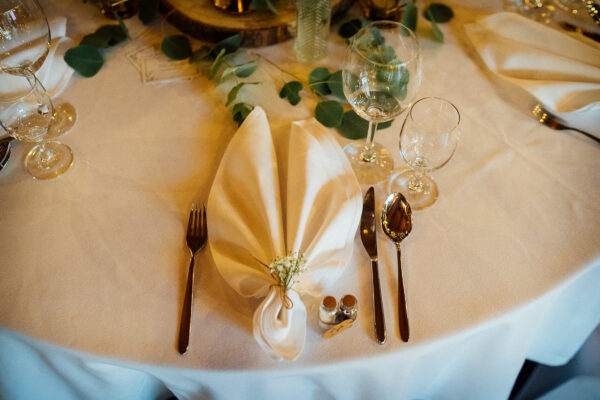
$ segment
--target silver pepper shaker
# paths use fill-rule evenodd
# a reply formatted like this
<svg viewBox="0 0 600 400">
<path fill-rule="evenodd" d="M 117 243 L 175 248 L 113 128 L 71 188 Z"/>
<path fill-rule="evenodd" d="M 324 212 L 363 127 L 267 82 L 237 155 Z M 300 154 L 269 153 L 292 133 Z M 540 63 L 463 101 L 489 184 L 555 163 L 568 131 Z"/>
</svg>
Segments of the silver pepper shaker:
<svg viewBox="0 0 600 400">
<path fill-rule="evenodd" d="M 357 315 L 357 299 L 353 295 L 347 294 L 341 298 L 340 303 L 340 319 L 343 320 L 350 319 L 355 320 Z"/>
</svg>

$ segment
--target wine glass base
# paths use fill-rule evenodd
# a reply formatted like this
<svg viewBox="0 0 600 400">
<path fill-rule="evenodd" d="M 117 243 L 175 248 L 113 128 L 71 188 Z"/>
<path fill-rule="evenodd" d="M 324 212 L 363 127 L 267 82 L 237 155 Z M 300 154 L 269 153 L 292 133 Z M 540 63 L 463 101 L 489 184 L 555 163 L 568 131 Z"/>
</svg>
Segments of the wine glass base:
<svg viewBox="0 0 600 400">
<path fill-rule="evenodd" d="M 25 165 L 28 172 L 33 178 L 42 180 L 55 178 L 61 175 L 69 169 L 73 162 L 73 153 L 69 146 L 58 142 L 44 142 L 44 148 L 45 154 L 41 154 L 41 145 L 39 144 L 33 147 L 26 156 L 25 161 Z"/>
<path fill-rule="evenodd" d="M 426 208 L 434 204 L 438 197 L 438 188 L 436 183 L 430 176 L 423 174 L 421 176 L 421 180 L 422 184 L 419 188 L 415 188 L 411 181 L 415 173 L 409 169 L 405 169 L 390 177 L 390 191 L 402 193 L 409 203 L 412 210 L 418 210 Z"/>
<path fill-rule="evenodd" d="M 77 116 L 75 109 L 69 102 L 63 102 L 55 105 L 55 109 L 51 126 L 50 127 L 46 136 L 46 139 L 53 139 L 63 135 L 71 129 L 75 124 Z"/>
<path fill-rule="evenodd" d="M 364 159 L 362 156 L 365 146 L 364 142 L 359 142 L 355 143 L 350 143 L 343 148 L 350 162 L 356 176 L 360 184 L 365 185 L 373 185 L 388 178 L 393 168 L 393 158 L 387 149 L 378 143 L 374 143 L 374 157 L 369 161 Z"/>
</svg>

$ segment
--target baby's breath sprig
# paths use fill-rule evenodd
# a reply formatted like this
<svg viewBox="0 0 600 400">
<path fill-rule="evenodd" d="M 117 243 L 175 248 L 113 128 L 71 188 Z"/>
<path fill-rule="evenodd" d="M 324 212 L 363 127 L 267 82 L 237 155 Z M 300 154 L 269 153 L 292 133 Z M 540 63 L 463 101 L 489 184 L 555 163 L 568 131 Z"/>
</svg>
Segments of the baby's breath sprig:
<svg viewBox="0 0 600 400">
<path fill-rule="evenodd" d="M 305 256 L 300 252 L 289 252 L 287 256 L 279 256 L 274 259 L 269 266 L 271 274 L 279 283 L 285 291 L 293 287 L 299 276 L 303 272 L 307 269 Z"/>
</svg>

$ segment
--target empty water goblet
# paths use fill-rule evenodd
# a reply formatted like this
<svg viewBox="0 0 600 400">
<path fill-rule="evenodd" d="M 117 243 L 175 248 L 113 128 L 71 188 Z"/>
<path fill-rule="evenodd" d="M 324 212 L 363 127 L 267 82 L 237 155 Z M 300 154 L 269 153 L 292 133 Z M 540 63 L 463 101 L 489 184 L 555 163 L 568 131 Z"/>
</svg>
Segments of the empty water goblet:
<svg viewBox="0 0 600 400">
<path fill-rule="evenodd" d="M 460 114 L 457 108 L 447 100 L 435 97 L 425 97 L 414 103 L 407 115 L 400 132 L 400 153 L 410 169 L 402 171 L 392 178 L 391 187 L 392 192 L 400 192 L 405 196 L 413 210 L 423 209 L 434 204 L 438 196 L 438 189 L 437 185 L 429 173 L 445 165 L 450 159 L 454 153 L 459 140 L 459 132 Z"/>
</svg>

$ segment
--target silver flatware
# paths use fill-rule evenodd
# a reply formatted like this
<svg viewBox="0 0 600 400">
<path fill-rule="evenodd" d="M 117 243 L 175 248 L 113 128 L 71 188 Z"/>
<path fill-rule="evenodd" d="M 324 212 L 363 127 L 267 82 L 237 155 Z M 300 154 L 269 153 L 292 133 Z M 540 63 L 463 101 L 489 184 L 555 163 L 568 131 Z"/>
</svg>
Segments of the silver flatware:
<svg viewBox="0 0 600 400">
<path fill-rule="evenodd" d="M 200 250 L 205 247 L 207 239 L 207 230 L 206 211 L 203 204 L 201 211 L 196 204 L 192 204 L 190 212 L 186 236 L 186 240 L 190 253 L 191 257 L 188 274 L 185 294 L 181 317 L 178 344 L 178 350 L 180 354 L 184 354 L 187 350 L 189 346 L 189 338 L 190 334 L 193 297 L 194 265 L 195 254 Z"/>
<path fill-rule="evenodd" d="M 12 144 L 15 139 L 10 136 L 0 137 L 0 169 L 1 171 L 8 161 Z"/>
<path fill-rule="evenodd" d="M 401 339 L 406 343 L 409 339 L 409 325 L 402 271 L 401 264 L 401 241 L 408 236 L 412 229 L 411 212 L 410 206 L 403 195 L 400 193 L 391 193 L 386 200 L 381 214 L 382 227 L 387 236 L 394 242 L 397 250 L 398 280 L 398 306 L 399 324 Z"/>
<path fill-rule="evenodd" d="M 533 116 L 541 123 L 553 129 L 558 130 L 573 130 L 578 132 L 599 143 L 600 143 L 600 138 L 596 137 L 591 134 L 576 128 L 570 127 L 564 124 L 564 122 L 558 117 L 554 115 L 543 107 L 542 105 L 538 104 L 532 109 Z"/>
<path fill-rule="evenodd" d="M 375 315 L 375 332 L 377 340 L 382 345 L 386 339 L 385 323 L 384 316 L 379 275 L 378 266 L 378 259 L 376 230 L 375 211 L 374 188 L 370 186 L 364 198 L 363 208 L 360 225 L 360 233 L 362 242 L 371 260 L 373 287 L 374 313 Z"/>
</svg>

